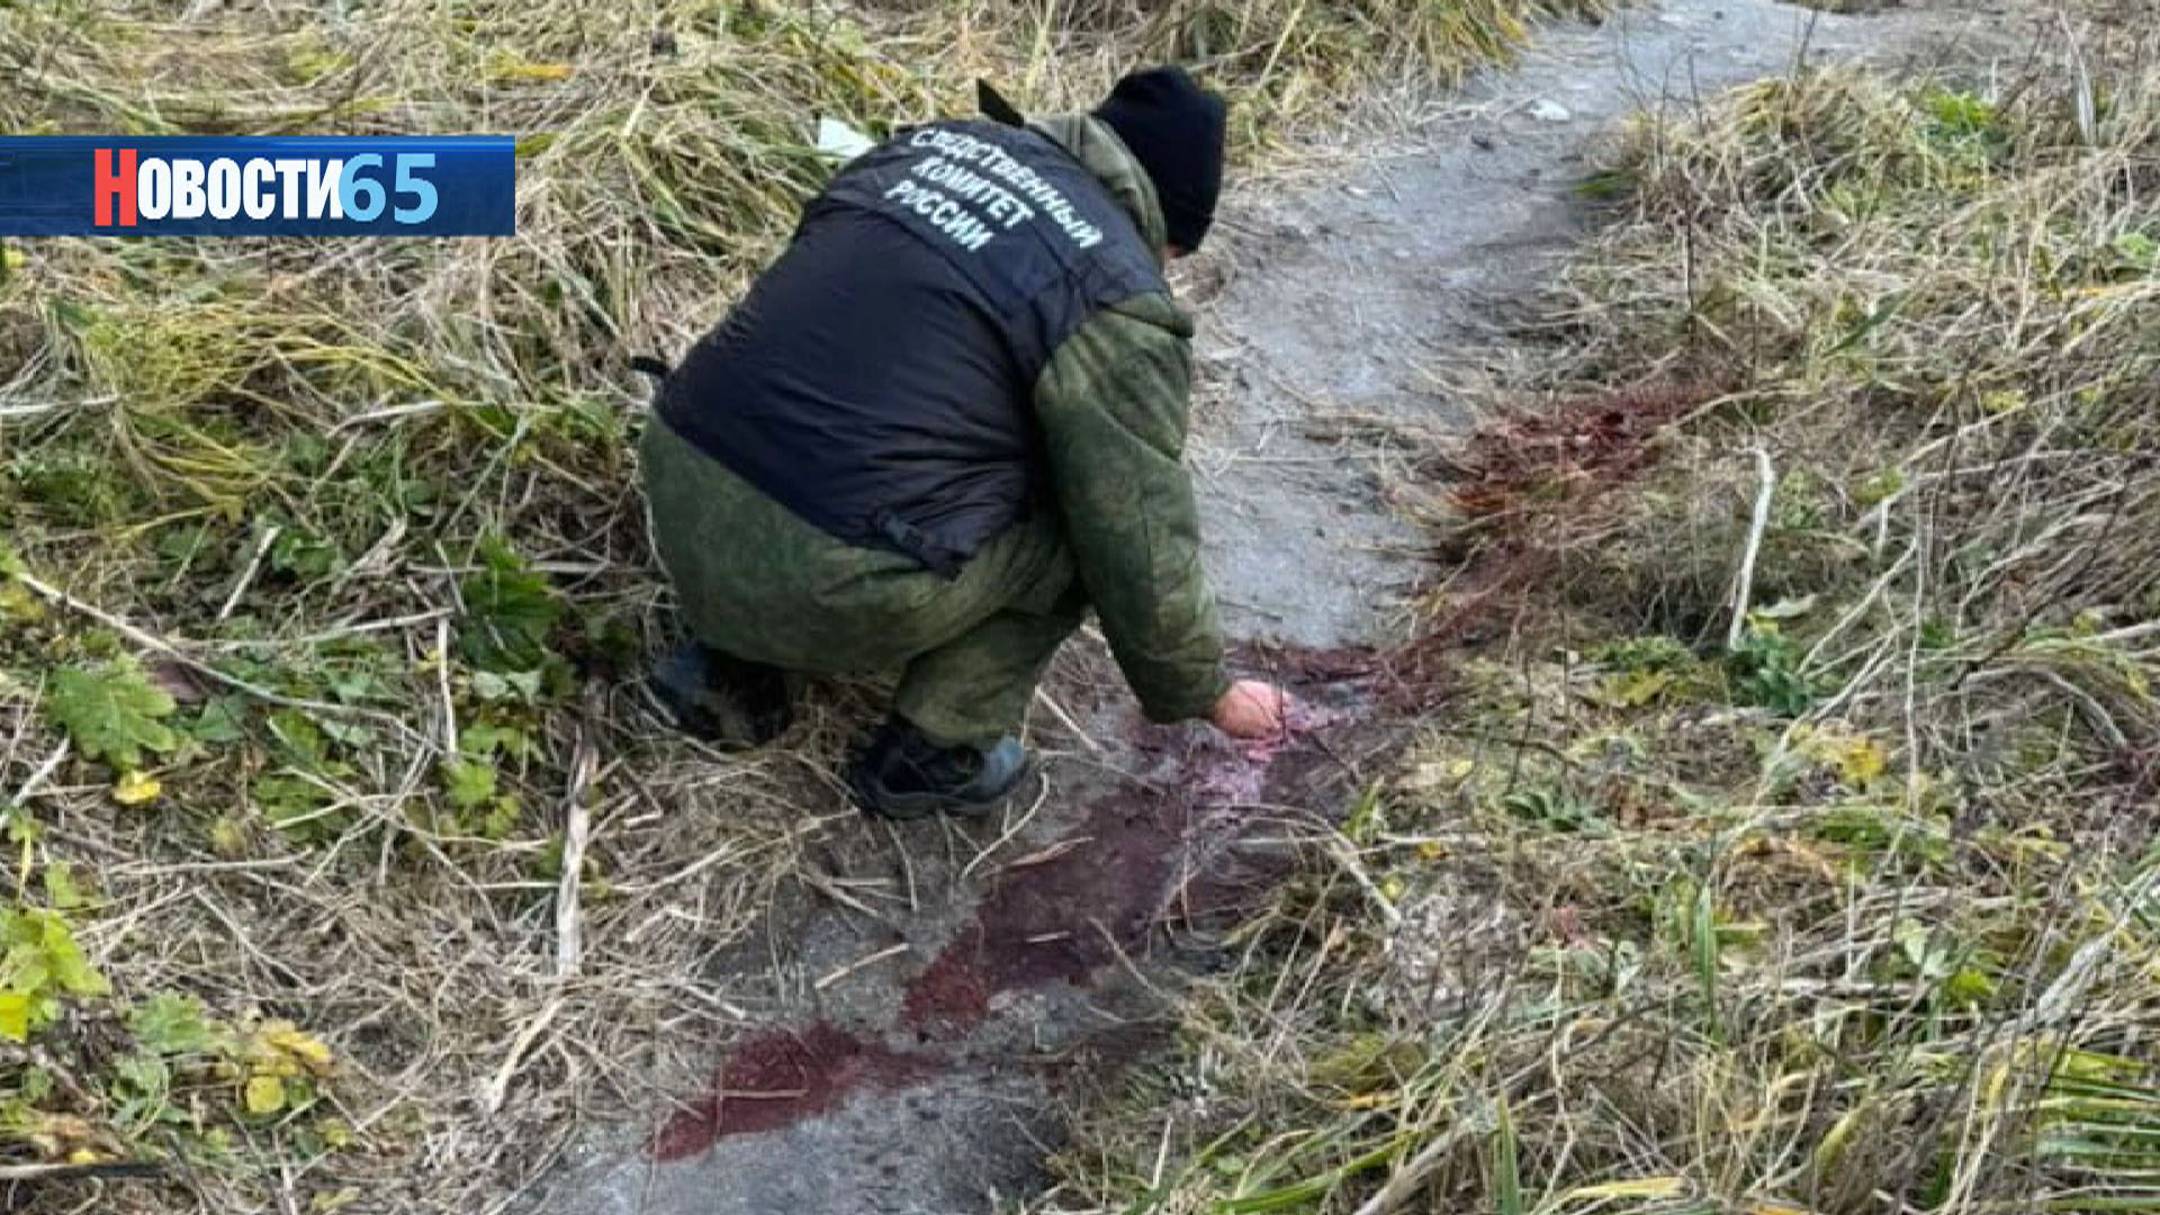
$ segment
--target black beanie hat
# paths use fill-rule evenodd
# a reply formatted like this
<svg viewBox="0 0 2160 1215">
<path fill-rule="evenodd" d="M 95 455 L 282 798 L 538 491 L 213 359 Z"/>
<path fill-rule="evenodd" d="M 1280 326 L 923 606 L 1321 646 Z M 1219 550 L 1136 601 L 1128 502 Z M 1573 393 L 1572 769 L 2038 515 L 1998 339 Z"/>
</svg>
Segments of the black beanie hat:
<svg viewBox="0 0 2160 1215">
<path fill-rule="evenodd" d="M 1164 212 L 1169 242 L 1187 251 L 1197 250 L 1212 222 L 1223 169 L 1226 105 L 1221 97 L 1200 88 L 1182 68 L 1162 67 L 1125 75 L 1092 114 L 1112 128 L 1137 158 L 1153 182 Z"/>
</svg>

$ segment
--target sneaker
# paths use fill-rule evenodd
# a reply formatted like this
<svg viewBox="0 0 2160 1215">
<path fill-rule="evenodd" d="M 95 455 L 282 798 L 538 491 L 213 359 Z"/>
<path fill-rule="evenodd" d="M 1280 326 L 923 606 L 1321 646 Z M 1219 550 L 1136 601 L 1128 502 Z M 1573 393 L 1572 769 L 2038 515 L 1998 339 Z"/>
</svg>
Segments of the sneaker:
<svg viewBox="0 0 2160 1215">
<path fill-rule="evenodd" d="M 793 715 L 786 674 L 777 668 L 740 659 L 693 641 L 684 644 L 657 662 L 647 680 L 651 693 L 679 731 L 703 741 L 730 748 L 751 748 L 768 743 L 784 732 L 791 723 Z"/>
<path fill-rule="evenodd" d="M 867 811 L 896 820 L 916 819 L 940 812 L 971 816 L 986 815 L 1007 796 L 1027 773 L 1028 754 L 1016 738 L 1006 736 L 987 749 L 970 746 L 940 748 L 925 738 L 911 725 L 896 718 L 885 723 L 851 761 L 847 782 L 857 802 Z"/>
</svg>

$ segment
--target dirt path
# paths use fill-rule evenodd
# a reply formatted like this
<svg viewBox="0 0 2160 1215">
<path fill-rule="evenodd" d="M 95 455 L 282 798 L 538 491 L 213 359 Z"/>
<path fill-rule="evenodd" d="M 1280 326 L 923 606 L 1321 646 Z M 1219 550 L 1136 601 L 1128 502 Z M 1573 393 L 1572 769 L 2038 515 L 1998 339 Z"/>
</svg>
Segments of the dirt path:
<svg viewBox="0 0 2160 1215">
<path fill-rule="evenodd" d="M 1912 16 L 1828 17 L 1760 0 L 1667 0 L 1604 24 L 1553 28 L 1519 67 L 1472 82 L 1451 115 L 1413 138 L 1287 194 L 1248 188 L 1228 201 L 1218 246 L 1189 270 L 1202 326 L 1203 387 L 1194 442 L 1214 577 L 1248 662 L 1277 668 L 1333 723 L 1314 744 L 1277 756 L 1240 754 L 1199 732 L 1142 727 L 1097 644 L 1067 647 L 1051 684 L 1061 714 L 1037 714 L 1043 785 L 1005 824 L 841 828 L 820 850 L 818 872 L 782 892 L 763 938 L 725 958 L 715 982 L 762 974 L 767 1005 L 792 1011 L 713 1052 L 714 1077 L 655 1111 L 651 1124 L 591 1135 L 531 1198 L 529 1209 L 559 1215 L 951 1215 L 989 1210 L 1036 1187 L 1058 1106 L 1160 1040 L 1160 991 L 1212 963 L 1207 935 L 1281 870 L 1284 819 L 1337 814 L 1388 744 L 1385 723 L 1359 723 L 1371 698 L 1351 646 L 1388 640 L 1396 598 L 1417 573 L 1418 534 L 1388 504 L 1399 428 L 1459 427 L 1471 421 L 1443 388 L 1451 371 L 1495 356 L 1502 322 L 1579 236 L 1584 219 L 1571 194 L 1591 141 L 1617 117 L 1786 70 L 1806 39 L 1815 54 L 1845 56 L 1903 45 L 1943 24 Z"/>
</svg>

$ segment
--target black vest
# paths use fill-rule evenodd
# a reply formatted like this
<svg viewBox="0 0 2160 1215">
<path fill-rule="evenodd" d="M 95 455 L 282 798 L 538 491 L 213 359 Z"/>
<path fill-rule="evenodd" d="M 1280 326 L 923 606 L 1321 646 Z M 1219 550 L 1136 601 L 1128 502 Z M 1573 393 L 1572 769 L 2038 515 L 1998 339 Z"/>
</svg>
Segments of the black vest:
<svg viewBox="0 0 2160 1215">
<path fill-rule="evenodd" d="M 1041 457 L 1032 401 L 1037 378 L 1062 341 L 1096 310 L 1135 295 L 1166 290 L 1154 252 L 1106 186 L 1043 134 L 986 122 L 946 122 L 904 131 L 846 167 L 809 206 L 787 250 L 664 383 L 658 409 L 683 437 L 810 523 L 849 543 L 894 549 L 950 574 L 986 540 L 1024 516 L 1040 491 Z"/>
</svg>

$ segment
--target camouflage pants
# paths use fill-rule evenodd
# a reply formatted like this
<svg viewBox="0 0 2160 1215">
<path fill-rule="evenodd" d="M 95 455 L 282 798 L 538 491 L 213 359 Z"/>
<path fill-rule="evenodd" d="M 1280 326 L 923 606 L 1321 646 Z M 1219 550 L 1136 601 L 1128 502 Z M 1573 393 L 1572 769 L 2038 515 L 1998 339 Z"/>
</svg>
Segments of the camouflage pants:
<svg viewBox="0 0 2160 1215">
<path fill-rule="evenodd" d="M 685 441 L 657 418 L 649 421 L 640 449 L 654 544 L 691 631 L 705 644 L 745 659 L 811 675 L 900 671 L 894 710 L 939 745 L 985 744 L 1019 728 L 1049 659 L 1085 616 L 1086 600 L 1057 518 L 1046 513 L 1021 521 L 983 546 L 954 579 L 932 574 L 900 554 L 851 546 L 806 523 Z"/>
</svg>

